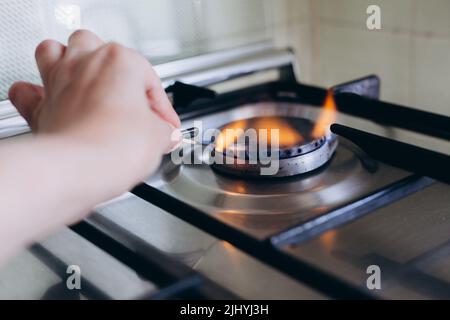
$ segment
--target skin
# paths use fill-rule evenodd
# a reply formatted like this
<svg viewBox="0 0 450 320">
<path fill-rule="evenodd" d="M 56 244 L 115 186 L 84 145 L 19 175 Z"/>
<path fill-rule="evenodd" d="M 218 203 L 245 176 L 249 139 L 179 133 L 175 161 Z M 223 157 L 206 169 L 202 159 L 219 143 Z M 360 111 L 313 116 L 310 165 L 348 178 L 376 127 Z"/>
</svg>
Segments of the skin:
<svg viewBox="0 0 450 320">
<path fill-rule="evenodd" d="M 31 127 L 33 134 L 10 142 L 4 141 L 0 147 L 0 263 L 22 248 L 65 225 L 81 220 L 97 205 L 122 194 L 153 173 L 159 165 L 162 155 L 177 142 L 172 140 L 174 129 L 180 127 L 180 121 L 169 101 L 156 74 L 147 60 L 136 52 L 114 43 L 104 43 L 92 32 L 80 30 L 70 36 L 67 47 L 53 40 L 45 40 L 36 48 L 36 60 L 43 82 L 43 86 L 22 82 L 15 83 L 10 89 L 9 98 Z"/>
</svg>

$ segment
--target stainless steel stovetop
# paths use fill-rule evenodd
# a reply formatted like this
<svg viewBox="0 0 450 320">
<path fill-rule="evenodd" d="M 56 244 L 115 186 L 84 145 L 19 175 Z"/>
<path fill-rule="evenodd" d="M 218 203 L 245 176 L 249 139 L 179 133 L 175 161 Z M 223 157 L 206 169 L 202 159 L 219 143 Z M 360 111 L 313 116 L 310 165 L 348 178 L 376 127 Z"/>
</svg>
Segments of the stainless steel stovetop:
<svg viewBox="0 0 450 320">
<path fill-rule="evenodd" d="M 323 167 L 311 173 L 286 178 L 266 179 L 246 179 L 219 173 L 207 164 L 175 165 L 167 155 L 159 172 L 148 181 L 149 184 L 185 202 L 222 221 L 261 239 L 274 235 L 294 226 L 314 219 L 338 207 L 384 188 L 393 183 L 407 177 L 409 173 L 372 160 L 354 145 L 345 139 L 340 139 L 339 146 L 332 160 Z M 183 127 L 189 128 L 197 121 L 202 121 L 204 128 L 219 128 L 232 121 L 262 116 L 282 116 L 315 119 L 315 107 L 300 104 L 273 102 L 265 102 L 239 106 L 232 109 L 184 121 Z"/>
<path fill-rule="evenodd" d="M 0 298 L 210 298 L 283 299 L 375 298 L 450 298 L 450 233 L 450 186 L 401 167 L 379 160 L 362 150 L 354 140 L 339 136 L 336 152 L 326 165 L 310 173 L 287 178 L 254 180 L 220 173 L 206 165 L 174 165 L 167 156 L 157 173 L 142 185 L 112 202 L 99 206 L 91 217 L 78 225 L 63 230 L 26 250 L 0 272 Z M 317 120 L 325 90 L 296 84 L 293 77 L 293 56 L 289 51 L 260 49 L 237 53 L 214 54 L 215 67 L 205 65 L 200 58 L 174 65 L 183 68 L 176 74 L 172 64 L 157 66 L 166 87 L 178 80 L 202 86 L 240 77 L 238 90 L 216 96 L 209 91 L 195 90 L 200 96 L 194 101 L 186 101 L 190 94 L 172 92 L 175 106 L 181 115 L 184 128 L 192 127 L 195 120 L 202 120 L 205 127 L 218 128 L 233 121 L 261 116 L 285 116 Z M 363 118 L 358 108 L 359 118 L 340 111 L 336 122 L 358 128 L 373 134 L 418 145 L 425 145 L 441 152 L 448 150 L 448 141 L 427 140 Z M 242 76 L 250 73 L 276 70 L 282 81 L 245 88 Z M 84 284 L 82 291 L 74 294 L 65 290 L 66 267 L 73 264 L 81 266 Z M 382 290 L 369 290 L 366 285 L 368 266 L 379 266 L 382 273 Z M 356 93 L 373 93 L 373 76 L 352 86 Z M 387 106 L 377 102 L 375 93 L 371 100 L 357 100 L 362 108 L 366 103 L 381 108 Z M 12 123 L 23 132 L 23 121 L 8 116 L 8 134 Z M 395 148 L 388 144 L 382 144 L 381 150 L 388 156 L 395 154 Z M 345 87 L 335 87 L 335 93 L 343 91 Z M 424 126 L 420 130 L 441 131 Z"/>
</svg>

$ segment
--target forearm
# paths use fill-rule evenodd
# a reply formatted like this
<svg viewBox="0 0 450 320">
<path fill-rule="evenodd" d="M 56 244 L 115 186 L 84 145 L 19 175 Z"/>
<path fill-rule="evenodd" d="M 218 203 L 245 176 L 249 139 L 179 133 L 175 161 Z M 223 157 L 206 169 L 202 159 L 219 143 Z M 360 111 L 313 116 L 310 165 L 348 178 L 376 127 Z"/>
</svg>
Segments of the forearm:
<svg viewBox="0 0 450 320">
<path fill-rule="evenodd" d="M 10 100 L 30 126 L 34 135 L 10 142 L 3 141 L 0 146 L 0 262 L 17 249 L 37 240 L 60 227 L 81 220 L 96 205 L 120 195 L 144 179 L 154 171 L 159 163 L 163 152 L 169 149 L 173 127 L 179 127 L 180 122 L 167 97 L 156 74 L 147 60 L 135 51 L 113 43 L 105 44 L 90 31 L 80 30 L 70 36 L 67 47 L 53 40 L 44 41 L 36 49 L 37 64 L 44 86 L 23 82 L 14 83 L 9 92 Z"/>
<path fill-rule="evenodd" d="M 111 175 L 110 163 L 112 159 L 105 159 L 102 155 L 108 153 L 99 151 L 94 145 L 70 143 L 62 139 L 50 137 L 39 138 L 29 137 L 13 142 L 0 145 L 0 263 L 19 248 L 23 247 L 66 224 L 77 221 L 90 211 L 92 207 L 120 192 L 110 187 L 106 176 Z"/>
</svg>

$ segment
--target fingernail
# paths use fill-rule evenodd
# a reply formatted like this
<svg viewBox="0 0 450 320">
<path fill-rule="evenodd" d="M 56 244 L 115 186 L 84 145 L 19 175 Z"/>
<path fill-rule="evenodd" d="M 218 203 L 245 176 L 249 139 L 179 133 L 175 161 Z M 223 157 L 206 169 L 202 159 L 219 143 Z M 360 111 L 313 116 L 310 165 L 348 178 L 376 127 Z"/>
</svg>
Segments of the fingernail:
<svg viewBox="0 0 450 320">
<path fill-rule="evenodd" d="M 174 128 L 174 130 L 172 132 L 171 137 L 171 141 L 174 142 L 179 142 L 182 138 L 182 133 L 180 129 L 178 128 Z"/>
</svg>

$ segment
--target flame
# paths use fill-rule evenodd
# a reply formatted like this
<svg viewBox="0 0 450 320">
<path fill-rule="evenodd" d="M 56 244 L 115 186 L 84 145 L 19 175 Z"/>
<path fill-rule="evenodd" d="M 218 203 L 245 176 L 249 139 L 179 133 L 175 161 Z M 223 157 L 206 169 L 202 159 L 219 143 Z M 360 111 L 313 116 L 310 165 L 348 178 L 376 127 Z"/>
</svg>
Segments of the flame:
<svg viewBox="0 0 450 320">
<path fill-rule="evenodd" d="M 305 140 L 300 133 L 288 123 L 283 119 L 279 117 L 262 117 L 257 119 L 255 124 L 254 128 L 258 130 L 263 129 L 267 129 L 267 142 L 269 146 L 271 143 L 271 130 L 279 130 L 279 142 L 280 148 L 287 147 L 291 147 L 299 144 Z"/>
<path fill-rule="evenodd" d="M 281 117 L 271 116 L 269 117 L 261 117 L 244 120 L 235 121 L 224 127 L 216 140 L 216 150 L 222 152 L 227 148 L 238 142 L 238 140 L 247 129 L 253 129 L 257 131 L 258 139 L 259 142 L 260 130 L 267 130 L 267 145 L 271 146 L 271 130 L 278 130 L 279 136 L 279 147 L 282 148 L 294 146 L 300 144 L 304 141 L 304 139 L 301 134 L 286 121 Z"/>
<path fill-rule="evenodd" d="M 332 90 L 329 90 L 328 92 L 322 109 L 317 120 L 312 133 L 312 137 L 317 139 L 322 137 L 326 135 L 330 132 L 330 126 L 335 122 L 336 118 L 337 109 Z"/>
<path fill-rule="evenodd" d="M 231 123 L 221 130 L 221 132 L 216 140 L 216 145 L 215 150 L 222 152 L 228 147 L 236 143 L 242 134 L 242 130 L 246 128 L 248 121 L 246 120 L 240 120 Z"/>
</svg>

